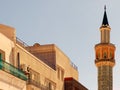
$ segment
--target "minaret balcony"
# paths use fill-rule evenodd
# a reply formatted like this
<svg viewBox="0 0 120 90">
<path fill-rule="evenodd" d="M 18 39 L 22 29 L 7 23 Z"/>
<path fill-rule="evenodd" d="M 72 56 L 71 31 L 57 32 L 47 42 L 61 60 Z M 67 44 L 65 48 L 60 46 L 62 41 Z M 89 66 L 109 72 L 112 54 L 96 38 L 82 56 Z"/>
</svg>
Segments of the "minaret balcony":
<svg viewBox="0 0 120 90">
<path fill-rule="evenodd" d="M 96 58 L 95 63 L 97 67 L 99 66 L 106 65 L 104 66 L 109 66 L 113 67 L 115 64 L 115 59 L 97 59 Z"/>
</svg>

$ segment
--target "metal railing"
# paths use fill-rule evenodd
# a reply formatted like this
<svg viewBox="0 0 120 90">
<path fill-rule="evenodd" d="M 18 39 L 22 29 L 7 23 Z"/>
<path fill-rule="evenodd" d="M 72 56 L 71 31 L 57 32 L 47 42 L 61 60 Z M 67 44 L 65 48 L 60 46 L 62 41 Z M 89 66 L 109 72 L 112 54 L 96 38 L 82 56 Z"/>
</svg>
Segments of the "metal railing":
<svg viewBox="0 0 120 90">
<path fill-rule="evenodd" d="M 39 90 L 51 90 L 46 86 L 41 84 L 41 83 L 31 79 L 28 79 L 27 84 L 29 85 L 30 84 L 35 86 L 39 88 L 41 89 Z"/>
<path fill-rule="evenodd" d="M 78 70 L 78 67 L 71 61 L 70 63 L 72 67 L 76 70 Z"/>
<path fill-rule="evenodd" d="M 0 69 L 15 76 L 16 77 L 20 78 L 21 79 L 26 81 L 27 79 L 27 77 L 24 73 L 24 72 L 10 64 L 1 59 L 0 60 Z"/>
<path fill-rule="evenodd" d="M 16 38 L 16 43 L 23 47 L 24 48 L 28 47 L 30 45 L 28 45 L 20 39 L 17 37 Z"/>
</svg>

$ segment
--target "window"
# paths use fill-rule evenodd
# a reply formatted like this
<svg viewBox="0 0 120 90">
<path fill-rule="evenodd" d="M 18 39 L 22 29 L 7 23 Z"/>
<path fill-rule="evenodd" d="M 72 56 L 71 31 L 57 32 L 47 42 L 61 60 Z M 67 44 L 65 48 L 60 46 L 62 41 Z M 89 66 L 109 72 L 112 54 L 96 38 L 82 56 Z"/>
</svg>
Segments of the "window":
<svg viewBox="0 0 120 90">
<path fill-rule="evenodd" d="M 52 81 L 46 78 L 45 82 L 45 86 L 49 89 L 46 90 L 56 90 L 56 84 Z"/>
<path fill-rule="evenodd" d="M 60 69 L 61 68 L 57 67 L 57 74 L 59 80 L 60 78 Z"/>
<path fill-rule="evenodd" d="M 100 52 L 98 52 L 96 56 L 96 59 L 99 59 L 100 57 Z"/>
<path fill-rule="evenodd" d="M 5 60 L 5 52 L 2 50 L 0 50 L 0 59 Z"/>
<path fill-rule="evenodd" d="M 20 53 L 18 51 L 17 56 L 17 63 L 16 63 L 18 68 L 20 68 Z"/>
<path fill-rule="evenodd" d="M 49 87 L 48 85 L 49 90 L 52 90 L 52 85 L 49 81 Z"/>
<path fill-rule="evenodd" d="M 63 81 L 64 79 L 64 70 L 61 68 L 63 67 L 57 66 L 57 76 L 59 80 Z"/>
<path fill-rule="evenodd" d="M 29 70 L 30 72 L 30 77 L 29 78 L 30 82 L 34 83 L 35 85 L 39 85 L 40 81 L 40 74 L 37 72 L 31 69 Z"/>
<path fill-rule="evenodd" d="M 107 55 L 105 51 L 104 54 L 104 58 L 107 58 Z"/>
<path fill-rule="evenodd" d="M 114 59 L 114 53 L 110 52 L 110 59 Z"/>
<path fill-rule="evenodd" d="M 63 82 L 64 78 L 64 70 L 61 70 L 61 79 Z"/>
</svg>

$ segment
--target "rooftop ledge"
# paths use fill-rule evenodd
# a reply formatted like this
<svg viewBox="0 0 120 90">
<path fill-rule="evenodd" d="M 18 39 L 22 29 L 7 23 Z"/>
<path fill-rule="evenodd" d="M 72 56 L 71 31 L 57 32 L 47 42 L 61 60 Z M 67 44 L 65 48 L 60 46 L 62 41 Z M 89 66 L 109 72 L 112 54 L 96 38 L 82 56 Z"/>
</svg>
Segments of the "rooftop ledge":
<svg viewBox="0 0 120 90">
<path fill-rule="evenodd" d="M 0 60 L 0 70 L 2 70 L 8 73 L 13 75 L 14 76 L 26 81 L 27 79 L 27 77 L 24 73 L 24 72 L 10 64 L 1 59 Z"/>
<path fill-rule="evenodd" d="M 16 37 L 16 43 L 32 54 L 29 49 L 26 48 L 26 47 L 31 47 L 26 43 L 17 37 Z M 75 70 L 78 71 L 78 67 L 70 60 L 70 64 Z M 50 64 L 50 66 L 54 67 L 52 69 L 55 69 L 55 66 L 53 64 L 50 64 L 50 62 L 47 61 L 43 62 L 49 66 L 48 63 Z M 39 46 L 39 44 L 37 43 L 35 45 Z M 60 49 L 58 48 L 60 50 Z M 65 55 L 64 53 L 63 53 Z M 41 58 L 42 59 L 42 58 Z M 46 62 L 46 63 L 45 63 Z"/>
</svg>

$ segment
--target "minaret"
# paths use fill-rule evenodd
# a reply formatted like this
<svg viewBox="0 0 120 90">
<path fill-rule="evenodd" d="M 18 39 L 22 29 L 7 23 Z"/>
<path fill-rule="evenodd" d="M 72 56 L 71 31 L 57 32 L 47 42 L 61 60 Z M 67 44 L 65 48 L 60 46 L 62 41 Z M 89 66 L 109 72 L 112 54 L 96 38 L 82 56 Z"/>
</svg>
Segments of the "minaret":
<svg viewBox="0 0 120 90">
<path fill-rule="evenodd" d="M 111 29 L 108 22 L 106 11 L 106 5 L 104 8 L 104 13 L 103 20 L 102 24 L 100 28 L 101 38 L 100 43 L 95 45 L 95 55 L 96 53 L 95 57 L 96 55 L 95 59 L 95 63 L 98 69 L 98 90 L 113 90 L 113 74 L 112 69 L 115 64 L 115 58 L 114 60 L 115 52 L 115 45 L 111 43 L 110 42 L 110 33 Z"/>
</svg>

